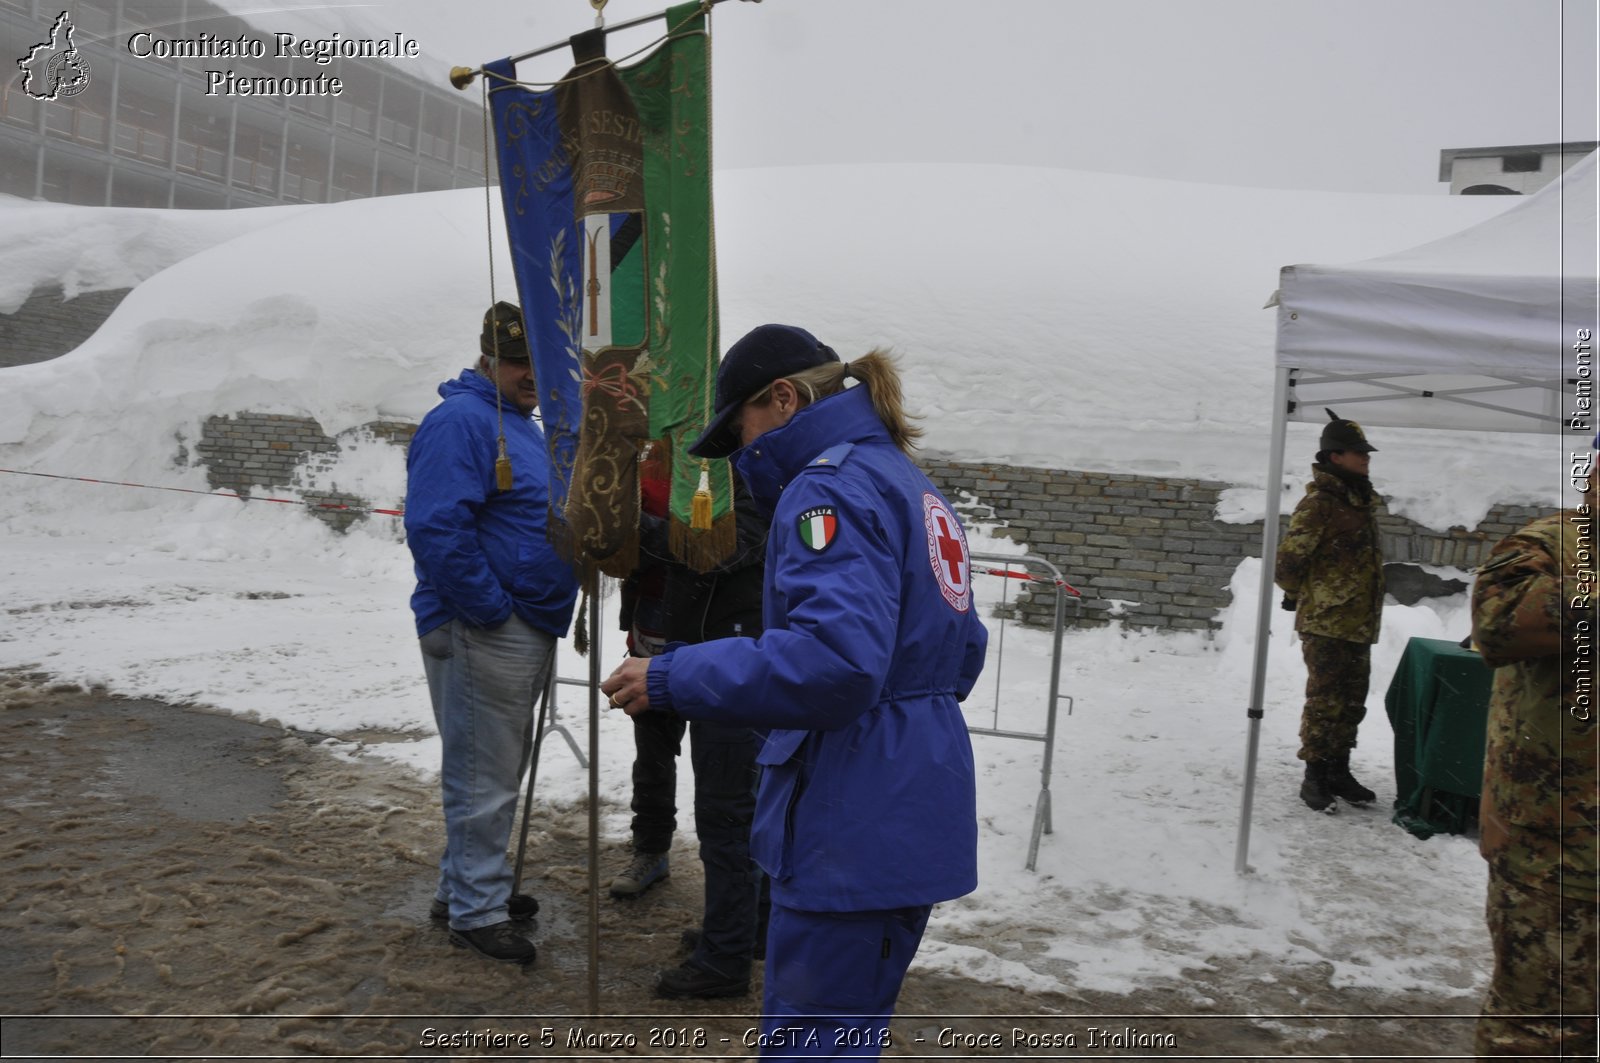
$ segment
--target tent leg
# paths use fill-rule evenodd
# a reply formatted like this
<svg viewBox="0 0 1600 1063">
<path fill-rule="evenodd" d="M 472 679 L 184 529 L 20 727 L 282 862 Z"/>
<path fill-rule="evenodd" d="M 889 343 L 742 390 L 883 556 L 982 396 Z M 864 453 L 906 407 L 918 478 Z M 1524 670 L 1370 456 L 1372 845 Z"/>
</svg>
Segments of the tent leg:
<svg viewBox="0 0 1600 1063">
<path fill-rule="evenodd" d="M 1289 369 L 1280 367 L 1276 372 L 1272 437 L 1263 525 L 1263 540 L 1250 700 L 1245 776 L 1236 850 L 1236 874 L 1248 873 L 1248 851 L 1261 723 L 1264 713 L 1263 707 L 1267 660 L 1270 644 L 1274 569 L 1278 537 L 1288 403 Z"/>
</svg>

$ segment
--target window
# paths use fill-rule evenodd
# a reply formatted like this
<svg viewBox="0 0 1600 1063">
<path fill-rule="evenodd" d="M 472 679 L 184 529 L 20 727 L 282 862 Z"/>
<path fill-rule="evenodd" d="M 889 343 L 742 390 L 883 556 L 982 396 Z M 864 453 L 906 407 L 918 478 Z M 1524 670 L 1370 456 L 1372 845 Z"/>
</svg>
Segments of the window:
<svg viewBox="0 0 1600 1063">
<path fill-rule="evenodd" d="M 20 78 L 11 78 L 0 87 L 0 117 L 11 123 L 32 129 L 40 112 L 37 104 L 21 89 Z"/>
<path fill-rule="evenodd" d="M 174 207 L 181 209 L 220 209 L 227 206 L 225 196 L 220 192 L 207 189 L 201 189 L 179 184 L 174 191 Z"/>
<path fill-rule="evenodd" d="M 425 97 L 423 101 L 423 116 L 419 138 L 420 151 L 425 155 L 448 163 L 453 155 L 453 144 L 456 121 L 456 111 L 450 106 L 430 97 Z"/>
<path fill-rule="evenodd" d="M 370 148 L 363 148 L 343 142 L 335 142 L 335 161 L 332 193 L 329 198 L 335 201 L 350 198 L 364 198 L 372 195 L 374 179 L 372 153 Z"/>
<path fill-rule="evenodd" d="M 43 177 L 43 197 L 49 201 L 85 205 L 106 205 L 108 168 L 105 164 L 67 157 L 46 155 Z"/>
<path fill-rule="evenodd" d="M 297 139 L 291 137 L 285 158 L 285 196 L 311 202 L 320 202 L 325 198 L 324 183 L 327 175 L 330 147 L 324 139 L 311 140 L 309 134 L 301 134 L 307 139 Z"/>
<path fill-rule="evenodd" d="M 451 189 L 451 177 L 448 173 L 419 168 L 417 179 L 417 191 L 424 192 Z"/>
<path fill-rule="evenodd" d="M 0 193 L 13 195 L 24 198 L 32 198 L 36 190 L 36 153 L 32 150 L 0 153 Z"/>
<path fill-rule="evenodd" d="M 112 168 L 112 178 L 111 205 L 116 206 L 151 208 L 164 208 L 168 206 L 169 196 L 168 180 L 133 174 L 125 170 Z"/>
<path fill-rule="evenodd" d="M 118 43 L 114 39 L 114 0 L 80 0 L 71 14 L 77 30 L 76 42 L 80 44 L 101 43 L 112 46 Z"/>
<path fill-rule="evenodd" d="M 1542 156 L 1538 153 L 1519 153 L 1502 157 L 1502 173 L 1536 173 L 1542 170 Z"/>
</svg>

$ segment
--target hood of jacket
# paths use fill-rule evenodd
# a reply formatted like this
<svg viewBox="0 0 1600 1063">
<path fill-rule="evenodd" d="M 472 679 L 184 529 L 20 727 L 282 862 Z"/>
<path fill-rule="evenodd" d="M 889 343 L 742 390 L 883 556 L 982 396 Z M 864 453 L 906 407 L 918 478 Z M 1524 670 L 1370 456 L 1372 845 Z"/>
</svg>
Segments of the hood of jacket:
<svg viewBox="0 0 1600 1063">
<path fill-rule="evenodd" d="M 526 418 L 531 416 L 532 411 L 524 411 L 514 402 L 501 396 L 492 381 L 474 368 L 465 368 L 457 378 L 444 381 L 438 386 L 437 391 L 442 400 L 465 394 L 476 395 L 493 407 L 497 401 L 508 416 Z"/>
<path fill-rule="evenodd" d="M 867 387 L 859 385 L 813 403 L 799 410 L 787 424 L 763 434 L 746 447 L 734 452 L 731 458 L 756 503 L 768 514 L 774 511 L 783 490 L 795 476 L 825 450 L 838 445 L 871 442 L 892 443 L 888 431 L 876 414 Z"/>
</svg>

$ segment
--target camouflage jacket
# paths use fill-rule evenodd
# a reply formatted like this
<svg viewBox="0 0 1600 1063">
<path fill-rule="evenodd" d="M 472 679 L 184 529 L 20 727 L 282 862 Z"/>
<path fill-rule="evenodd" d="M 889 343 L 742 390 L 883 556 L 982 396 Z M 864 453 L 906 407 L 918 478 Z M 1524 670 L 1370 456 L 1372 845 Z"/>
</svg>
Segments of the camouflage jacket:
<svg viewBox="0 0 1600 1063">
<path fill-rule="evenodd" d="M 1496 669 L 1488 719 L 1484 785 L 1480 811 L 1480 851 L 1503 872 L 1552 890 L 1593 898 L 1597 887 L 1597 731 L 1593 681 L 1595 660 L 1594 525 L 1593 511 L 1569 510 L 1534 522 L 1500 542 L 1480 569 L 1472 593 L 1473 637 L 1486 663 Z"/>
<path fill-rule="evenodd" d="M 1306 494 L 1294 510 L 1276 556 L 1275 581 L 1288 597 L 1297 600 L 1295 627 L 1299 632 L 1361 643 L 1377 642 L 1384 592 L 1383 563 L 1376 520 L 1377 495 L 1331 472 L 1327 465 L 1313 465 L 1313 480 L 1306 485 Z"/>
</svg>

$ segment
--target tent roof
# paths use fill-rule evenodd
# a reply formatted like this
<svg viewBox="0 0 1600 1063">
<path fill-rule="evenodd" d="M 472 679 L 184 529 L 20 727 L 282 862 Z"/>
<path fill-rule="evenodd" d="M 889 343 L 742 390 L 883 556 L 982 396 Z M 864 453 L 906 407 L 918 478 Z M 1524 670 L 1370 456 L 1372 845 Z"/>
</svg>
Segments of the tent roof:
<svg viewBox="0 0 1600 1063">
<path fill-rule="evenodd" d="M 1571 348 L 1579 329 L 1596 330 L 1596 154 L 1592 154 L 1569 169 L 1562 179 L 1479 225 L 1405 251 L 1343 266 L 1297 265 L 1282 269 L 1278 302 L 1277 366 L 1293 370 L 1294 419 L 1324 420 L 1321 405 L 1363 406 L 1338 412 L 1377 424 L 1553 432 L 1561 429 L 1566 387 L 1576 365 Z"/>
</svg>

